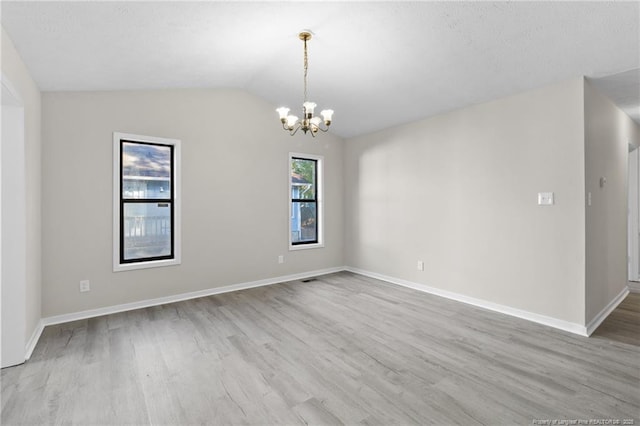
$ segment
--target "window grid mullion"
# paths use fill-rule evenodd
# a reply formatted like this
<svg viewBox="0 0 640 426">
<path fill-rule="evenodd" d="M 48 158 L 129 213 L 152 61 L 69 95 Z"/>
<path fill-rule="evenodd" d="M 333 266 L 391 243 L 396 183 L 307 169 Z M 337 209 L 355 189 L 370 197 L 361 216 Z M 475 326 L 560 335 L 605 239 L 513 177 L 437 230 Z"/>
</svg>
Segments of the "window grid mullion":
<svg viewBox="0 0 640 426">
<path fill-rule="evenodd" d="M 140 199 L 132 198 L 122 198 L 121 202 L 130 203 L 168 203 L 172 202 L 172 198 L 158 199 L 150 199 L 138 198 Z"/>
</svg>

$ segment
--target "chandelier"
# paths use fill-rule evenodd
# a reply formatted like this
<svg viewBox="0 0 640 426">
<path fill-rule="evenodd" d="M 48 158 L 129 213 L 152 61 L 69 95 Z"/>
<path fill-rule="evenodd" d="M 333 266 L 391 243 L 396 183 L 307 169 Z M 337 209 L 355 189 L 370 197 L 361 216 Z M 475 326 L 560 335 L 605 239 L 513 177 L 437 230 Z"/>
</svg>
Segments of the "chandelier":
<svg viewBox="0 0 640 426">
<path fill-rule="evenodd" d="M 300 128 L 306 134 L 308 131 L 314 138 L 318 131 L 327 132 L 332 120 L 332 116 L 335 111 L 329 109 L 321 111 L 322 118 L 314 115 L 314 110 L 317 105 L 313 102 L 308 101 L 307 96 L 308 53 L 307 50 L 307 43 L 312 37 L 312 32 L 309 30 L 304 30 L 299 33 L 299 38 L 304 42 L 304 92 L 303 115 L 301 121 L 296 115 L 289 115 L 290 108 L 281 107 L 276 110 L 279 114 L 283 129 L 289 132 L 292 137 Z"/>
</svg>

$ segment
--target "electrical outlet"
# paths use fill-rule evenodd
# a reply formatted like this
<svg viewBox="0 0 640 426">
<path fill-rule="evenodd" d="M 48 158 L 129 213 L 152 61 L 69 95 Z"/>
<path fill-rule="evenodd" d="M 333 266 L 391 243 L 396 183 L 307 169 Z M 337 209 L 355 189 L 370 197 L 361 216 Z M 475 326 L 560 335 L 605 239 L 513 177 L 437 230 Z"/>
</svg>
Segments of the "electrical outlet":
<svg viewBox="0 0 640 426">
<path fill-rule="evenodd" d="M 87 292 L 91 290 L 90 287 L 90 281 L 88 280 L 81 280 L 80 283 L 79 288 L 80 292 Z"/>
<path fill-rule="evenodd" d="M 284 262 L 284 257 L 283 255 L 279 255 L 278 258 L 278 262 L 279 264 L 283 264 Z"/>
<path fill-rule="evenodd" d="M 553 205 L 554 203 L 554 193 L 552 192 L 541 192 L 539 193 L 538 194 L 538 205 Z"/>
<path fill-rule="evenodd" d="M 424 262 L 419 260 L 418 262 L 417 260 L 417 270 L 420 271 L 424 271 Z"/>
</svg>

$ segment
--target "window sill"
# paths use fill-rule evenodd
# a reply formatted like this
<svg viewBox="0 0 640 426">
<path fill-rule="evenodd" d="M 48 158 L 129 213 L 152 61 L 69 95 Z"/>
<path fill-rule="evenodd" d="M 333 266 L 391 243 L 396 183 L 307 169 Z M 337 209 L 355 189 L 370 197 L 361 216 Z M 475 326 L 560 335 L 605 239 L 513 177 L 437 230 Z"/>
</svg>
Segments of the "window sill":
<svg viewBox="0 0 640 426">
<path fill-rule="evenodd" d="M 153 268 L 171 266 L 180 265 L 181 263 L 180 259 L 168 259 L 164 260 L 149 261 L 134 263 L 118 264 L 114 265 L 113 270 L 114 272 L 118 272 L 134 270 Z"/>
<path fill-rule="evenodd" d="M 293 245 L 289 244 L 289 251 L 293 251 L 310 249 L 323 248 L 325 244 L 321 243 L 316 243 L 312 244 L 307 244 Z"/>
</svg>

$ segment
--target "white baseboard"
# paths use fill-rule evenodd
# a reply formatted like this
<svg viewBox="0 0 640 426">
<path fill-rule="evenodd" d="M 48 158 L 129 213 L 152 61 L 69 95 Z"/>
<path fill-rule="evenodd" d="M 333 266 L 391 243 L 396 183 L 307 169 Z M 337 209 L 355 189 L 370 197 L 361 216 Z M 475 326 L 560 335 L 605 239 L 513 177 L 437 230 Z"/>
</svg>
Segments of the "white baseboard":
<svg viewBox="0 0 640 426">
<path fill-rule="evenodd" d="M 425 285 L 364 270 L 347 266 L 345 270 L 398 285 L 468 304 L 541 324 L 582 336 L 588 336 L 586 327 L 582 325 L 510 307 L 448 291 Z"/>
<path fill-rule="evenodd" d="M 624 298 L 628 293 L 627 289 L 618 296 L 586 327 L 581 325 L 487 301 L 440 289 L 352 267 L 345 266 L 330 268 L 236 284 L 141 301 L 88 310 L 72 313 L 42 318 L 38 324 L 25 348 L 26 355 L 25 360 L 30 358 L 43 331 L 45 326 L 63 323 L 117 313 L 208 296 L 303 279 L 346 270 L 355 273 L 442 297 L 534 322 L 583 336 L 589 336 Z"/>
<path fill-rule="evenodd" d="M 25 347 L 25 360 L 29 360 L 43 331 L 45 326 L 42 318 L 38 323 Z"/>
<path fill-rule="evenodd" d="M 629 289 L 625 288 L 599 313 L 587 324 L 587 335 L 591 335 L 597 328 L 611 313 L 626 297 L 629 293 Z"/>
<path fill-rule="evenodd" d="M 84 319 L 128 311 L 143 308 L 182 301 L 202 297 L 258 287 L 270 285 L 307 278 L 342 271 L 346 268 L 343 267 L 335 267 L 301 273 L 242 283 L 196 291 L 158 298 L 88 310 L 43 318 L 41 322 L 43 326 L 59 324 Z"/>
<path fill-rule="evenodd" d="M 628 286 L 629 292 L 634 293 L 640 293 L 640 282 L 636 281 L 628 281 Z"/>
</svg>

